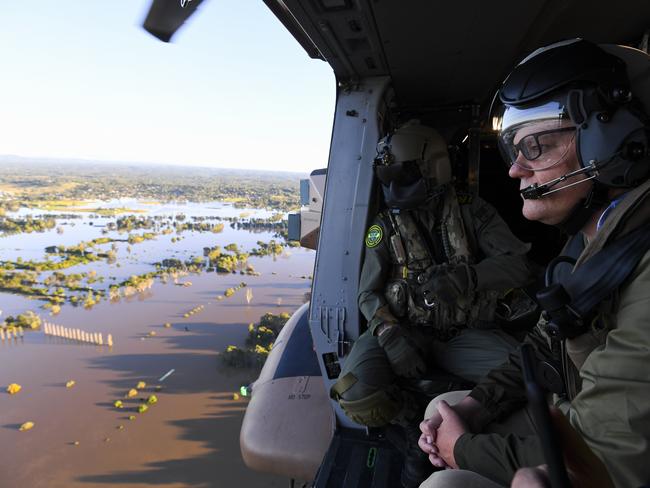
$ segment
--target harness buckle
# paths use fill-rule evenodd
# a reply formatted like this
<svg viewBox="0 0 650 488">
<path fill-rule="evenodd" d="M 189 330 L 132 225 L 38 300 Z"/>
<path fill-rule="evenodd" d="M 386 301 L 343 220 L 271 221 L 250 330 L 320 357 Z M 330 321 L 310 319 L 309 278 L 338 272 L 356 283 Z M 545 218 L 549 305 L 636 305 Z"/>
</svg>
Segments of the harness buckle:
<svg viewBox="0 0 650 488">
<path fill-rule="evenodd" d="M 425 294 L 423 295 L 425 306 L 430 309 L 437 308 L 438 306 L 438 301 L 433 298 L 429 299 Z"/>
</svg>

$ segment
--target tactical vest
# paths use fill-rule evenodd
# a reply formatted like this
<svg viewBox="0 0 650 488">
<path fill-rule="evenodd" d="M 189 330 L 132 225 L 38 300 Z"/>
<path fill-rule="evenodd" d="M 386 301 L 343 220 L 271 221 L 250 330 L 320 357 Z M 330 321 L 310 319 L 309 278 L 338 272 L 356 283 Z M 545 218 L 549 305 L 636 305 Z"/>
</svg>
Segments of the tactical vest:
<svg viewBox="0 0 650 488">
<path fill-rule="evenodd" d="M 490 291 L 472 293 L 459 299 L 457 303 L 450 305 L 439 302 L 434 306 L 427 306 L 422 295 L 419 291 L 421 285 L 427 281 L 437 266 L 447 263 L 453 265 L 474 264 L 474 253 L 470 246 L 467 231 L 468 227 L 464 221 L 454 188 L 450 186 L 445 193 L 440 215 L 436 216 L 431 212 L 421 212 L 420 217 L 426 216 L 418 226 L 416 210 L 382 214 L 384 225 L 390 235 L 389 246 L 392 263 L 391 277 L 386 286 L 384 294 L 391 311 L 397 318 L 415 325 L 433 326 L 439 330 L 441 338 L 452 336 L 461 328 L 470 327 L 494 327 L 494 314 L 498 293 Z M 435 262 L 434 252 L 430 244 L 435 238 L 444 255 L 441 262 Z M 421 232 L 428 232 L 428 236 L 423 236 Z"/>
</svg>

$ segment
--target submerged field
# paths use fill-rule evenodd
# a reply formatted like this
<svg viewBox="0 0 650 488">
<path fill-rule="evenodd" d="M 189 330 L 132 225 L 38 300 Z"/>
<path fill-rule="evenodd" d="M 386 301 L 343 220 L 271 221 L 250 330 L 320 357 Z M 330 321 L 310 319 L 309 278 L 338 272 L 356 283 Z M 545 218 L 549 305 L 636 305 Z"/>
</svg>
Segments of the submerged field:
<svg viewBox="0 0 650 488">
<path fill-rule="evenodd" d="M 0 320 L 8 331 L 17 325 L 16 318 L 30 310 L 40 318 L 36 328 L 0 342 L 0 409 L 3 413 L 0 434 L 0 486 L 193 486 L 285 487 L 289 481 L 249 471 L 242 462 L 238 442 L 239 429 L 247 401 L 239 389 L 256 379 L 258 369 L 229 367 L 221 359 L 230 346 L 245 348 L 250 326 L 267 313 L 291 313 L 304 302 L 310 289 L 314 252 L 290 245 L 284 238 L 285 208 L 274 206 L 237 208 L 225 200 L 177 201 L 151 191 L 146 200 L 128 197 L 105 199 L 97 187 L 85 198 L 64 193 L 79 186 L 68 182 L 61 195 L 45 195 L 50 203 L 31 194 L 17 176 L 10 181 L 2 179 L 4 217 L 17 221 L 54 219 L 54 226 L 1 234 L 0 239 L 1 278 L 4 287 L 0 293 Z M 103 334 L 103 346 L 46 333 L 45 323 L 91 334 Z M 22 389 L 12 396 L 3 390 L 12 382 L 21 385 Z M 34 424 L 30 430 L 19 430 L 27 421 Z M 114 344 L 110 348 L 104 341 L 109 333 Z"/>
</svg>

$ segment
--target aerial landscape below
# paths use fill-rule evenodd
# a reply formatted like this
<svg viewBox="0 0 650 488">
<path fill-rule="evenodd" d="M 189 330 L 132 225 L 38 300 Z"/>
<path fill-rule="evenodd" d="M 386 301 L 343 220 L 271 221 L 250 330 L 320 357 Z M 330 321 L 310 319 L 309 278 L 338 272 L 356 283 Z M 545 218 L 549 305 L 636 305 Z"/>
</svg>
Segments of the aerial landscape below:
<svg viewBox="0 0 650 488">
<path fill-rule="evenodd" d="M 0 372 L 2 424 L 0 431 L 0 455 L 7 461 L 0 469 L 1 485 L 30 487 L 131 485 L 198 486 L 286 486 L 287 480 L 251 471 L 244 465 L 239 449 L 239 430 L 251 387 L 278 333 L 293 311 L 309 299 L 315 253 L 287 239 L 287 211 L 299 209 L 299 174 L 78 162 L 41 163 L 21 161 L 0 166 Z"/>
</svg>

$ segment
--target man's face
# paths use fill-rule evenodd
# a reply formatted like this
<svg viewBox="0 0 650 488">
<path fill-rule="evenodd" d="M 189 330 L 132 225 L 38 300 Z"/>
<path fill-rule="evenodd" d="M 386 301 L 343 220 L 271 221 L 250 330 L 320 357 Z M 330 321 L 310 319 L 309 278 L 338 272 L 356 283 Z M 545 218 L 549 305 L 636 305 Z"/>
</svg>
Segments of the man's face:
<svg viewBox="0 0 650 488">
<path fill-rule="evenodd" d="M 520 190 L 536 183 L 540 185 L 575 170 L 580 168 L 577 156 L 575 142 L 575 131 L 562 129 L 558 130 L 557 123 L 540 123 L 533 126 L 524 127 L 515 135 L 514 144 L 531 142 L 528 147 L 541 152 L 540 156 L 532 161 L 525 158 L 522 150 L 518 155 L 509 171 L 509 177 L 520 179 Z M 567 218 L 578 202 L 587 196 L 591 188 L 592 183 L 582 183 L 567 189 L 558 191 L 536 200 L 524 199 L 522 212 L 525 218 L 551 225 L 559 224 Z M 550 189 L 557 189 L 586 178 L 583 174 L 556 185 Z"/>
</svg>

